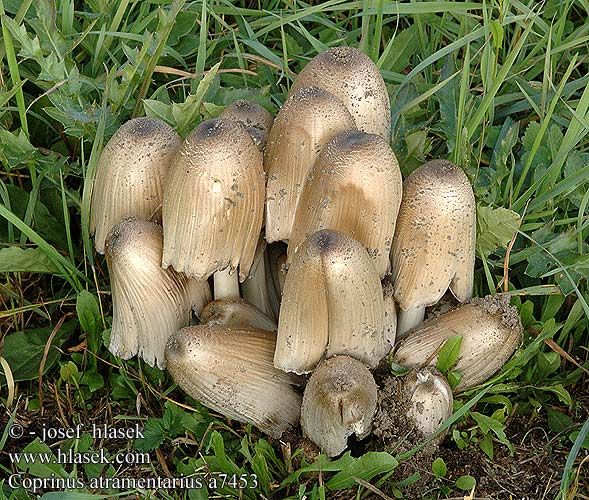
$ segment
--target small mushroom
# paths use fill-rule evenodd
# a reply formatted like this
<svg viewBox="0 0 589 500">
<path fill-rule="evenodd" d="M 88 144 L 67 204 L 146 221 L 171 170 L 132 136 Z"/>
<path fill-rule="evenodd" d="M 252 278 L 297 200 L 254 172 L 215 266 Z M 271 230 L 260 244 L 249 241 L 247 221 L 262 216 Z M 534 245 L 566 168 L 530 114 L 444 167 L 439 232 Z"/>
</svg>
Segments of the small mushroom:
<svg viewBox="0 0 589 500">
<path fill-rule="evenodd" d="M 472 297 L 474 273 L 475 245 L 475 201 L 472 188 L 464 172 L 449 161 L 435 160 L 424 164 L 409 175 L 404 184 L 404 190 L 392 247 L 392 273 L 395 296 L 400 309 L 397 334 L 402 334 L 423 321 L 426 306 L 434 305 L 444 294 L 449 287 L 455 297 L 462 302 Z"/>
<path fill-rule="evenodd" d="M 390 252 L 403 190 L 401 174 L 395 155 L 386 141 L 377 135 L 351 130 L 340 134 L 327 143 L 309 173 L 298 203 L 288 249 L 289 260 L 303 240 L 320 229 L 333 229 L 346 233 L 364 245 L 373 259 L 380 275 L 384 276 L 390 268 Z"/>
<path fill-rule="evenodd" d="M 394 354 L 394 362 L 408 368 L 416 368 L 427 362 L 431 365 L 437 364 L 437 352 L 448 339 L 458 335 L 462 336 L 460 355 L 454 369 L 462 373 L 462 379 L 454 391 L 463 391 L 485 381 L 502 367 L 522 341 L 523 328 L 517 310 L 509 304 L 509 297 L 500 295 L 477 298 L 451 311 L 426 321 L 418 328 L 411 331 L 407 338 L 400 342 Z"/>
<path fill-rule="evenodd" d="M 333 457 L 343 452 L 347 446 L 348 437 L 354 434 L 360 439 L 365 438 L 370 432 L 377 402 L 377 386 L 371 373 L 363 363 L 346 356 L 336 356 L 322 362 L 311 376 L 304 392 L 301 413 L 301 426 L 304 434 L 323 449 L 328 456 Z"/>
<path fill-rule="evenodd" d="M 263 220 L 264 200 L 264 175 L 260 153 L 243 127 L 231 121 L 219 118 L 205 121 L 190 133 L 182 145 L 172 164 L 164 193 L 163 210 L 164 246 L 162 265 L 166 267 L 172 266 L 177 270 L 202 281 L 217 271 L 225 271 L 215 276 L 215 298 L 240 297 L 236 279 L 231 281 L 233 271 L 239 266 L 239 276 L 241 281 L 247 278 L 253 260 Z"/>
<path fill-rule="evenodd" d="M 365 132 L 381 136 L 385 141 L 389 142 L 391 117 L 389 96 L 383 79 L 377 67 L 370 58 L 354 48 L 344 46 L 331 48 L 315 56 L 305 67 L 296 78 L 290 92 L 292 93 L 305 86 L 314 86 L 324 89 L 337 97 L 345 104 L 355 120 L 358 129 Z"/>
<path fill-rule="evenodd" d="M 433 367 L 426 367 L 417 371 L 412 371 L 403 378 L 405 392 L 404 396 L 409 403 L 407 415 L 417 430 L 426 438 L 433 437 L 435 433 L 442 423 L 452 415 L 453 407 L 453 396 L 451 388 L 441 373 Z M 441 433 L 437 438 L 440 443 L 445 433 Z"/>
<path fill-rule="evenodd" d="M 164 181 L 173 158 L 180 147 L 181 139 L 172 128 L 160 120 L 149 118 L 135 118 L 124 123 L 111 138 L 103 150 L 99 160 L 93 186 L 90 219 L 90 230 L 95 236 L 95 245 L 98 253 L 104 254 L 106 237 L 111 228 L 128 216 L 134 216 L 147 220 L 161 221 L 161 206 L 164 188 Z"/>
<path fill-rule="evenodd" d="M 248 303 L 241 299 L 221 299 L 210 302 L 206 305 L 200 315 L 200 323 L 212 326 L 224 326 L 230 328 L 246 329 L 251 328 L 269 331 L 276 331 L 277 327 L 275 322 L 256 307 Z"/>
<path fill-rule="evenodd" d="M 106 258 L 110 276 L 113 305 L 113 319 L 109 349 L 113 354 L 123 359 L 128 359 L 137 354 L 151 366 L 157 364 L 159 368 L 164 368 L 164 346 L 169 336 L 178 329 L 190 324 L 192 306 L 198 314 L 210 299 L 209 283 L 189 279 L 171 269 L 165 270 L 160 267 L 163 243 L 161 227 L 154 223 L 132 217 L 124 220 L 110 229 L 106 242 Z"/>
<path fill-rule="evenodd" d="M 345 234 L 331 230 L 323 230 L 315 233 L 301 245 L 294 257 L 286 278 L 279 319 L 277 345 L 274 361 L 275 366 L 282 370 L 299 374 L 311 372 L 322 357 L 342 354 L 353 357 L 374 368 L 391 348 L 383 333 L 384 325 L 383 293 L 378 273 L 371 258 L 361 244 Z"/>
<path fill-rule="evenodd" d="M 324 145 L 336 135 L 346 130 L 355 129 L 355 122 L 344 104 L 330 93 L 314 87 L 303 87 L 292 94 L 283 105 L 275 119 L 269 135 L 264 157 L 264 166 L 268 177 L 266 197 L 266 241 L 271 242 L 289 239 L 298 200 L 308 173 Z"/>
<path fill-rule="evenodd" d="M 297 426 L 300 417 L 301 397 L 292 386 L 299 382 L 298 378 L 275 369 L 272 364 L 275 345 L 275 333 L 250 329 L 237 329 L 200 325 L 184 328 L 170 336 L 165 351 L 168 370 L 176 383 L 191 397 L 228 417 L 241 422 L 252 424 L 271 436 L 278 438 L 284 432 Z"/>
<path fill-rule="evenodd" d="M 220 117 L 234 121 L 243 125 L 260 151 L 263 151 L 266 145 L 269 131 L 273 123 L 273 117 L 268 111 L 258 104 L 253 102 L 241 99 L 228 106 L 221 112 Z"/>
</svg>

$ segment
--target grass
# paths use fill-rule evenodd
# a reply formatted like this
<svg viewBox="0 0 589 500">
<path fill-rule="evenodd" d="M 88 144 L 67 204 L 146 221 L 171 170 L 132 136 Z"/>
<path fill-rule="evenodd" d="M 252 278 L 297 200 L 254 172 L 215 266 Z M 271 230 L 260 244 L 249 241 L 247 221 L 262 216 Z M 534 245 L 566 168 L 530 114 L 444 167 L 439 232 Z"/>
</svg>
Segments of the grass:
<svg viewBox="0 0 589 500">
<path fill-rule="evenodd" d="M 522 451 L 522 443 L 539 427 L 547 437 L 546 451 L 560 467 L 535 498 L 587 498 L 588 369 L 589 181 L 589 23 L 589 4 L 582 0 L 555 1 L 490 0 L 485 2 L 289 1 L 72 0 L 4 1 L 0 1 L 2 36 L 0 48 L 0 299 L 2 421 L 5 425 L 0 442 L 2 477 L 27 469 L 30 478 L 152 477 L 208 471 L 210 478 L 257 475 L 257 486 L 241 490 L 219 484 L 210 490 L 227 498 L 388 498 L 400 495 L 417 473 L 435 476 L 423 498 L 449 498 L 468 494 L 473 483 L 456 459 L 458 453 L 475 453 L 497 466 Z M 91 184 L 102 147 L 120 124 L 134 116 L 156 116 L 185 133 L 238 98 L 251 98 L 274 112 L 283 102 L 294 77 L 317 52 L 336 45 L 358 46 L 378 64 L 391 95 L 392 144 L 405 176 L 429 158 L 449 158 L 464 168 L 474 186 L 478 210 L 476 295 L 509 291 L 527 329 L 525 343 L 498 376 L 459 397 L 440 461 L 398 477 L 398 461 L 409 460 L 391 450 L 366 451 L 331 461 L 322 456 L 311 464 L 300 451 L 262 437 L 256 430 L 230 423 L 182 395 L 167 375 L 133 360 L 126 362 L 111 357 L 105 346 L 112 313 L 104 258 L 94 255 L 88 227 Z M 39 431 L 40 426 L 90 425 L 95 419 L 116 425 L 137 420 L 138 407 L 147 436 L 133 441 L 130 449 L 151 454 L 150 465 L 108 466 L 28 466 L 10 463 L 8 451 L 58 452 L 38 441 L 11 439 L 7 432 L 16 421 Z M 121 496 L 144 498 L 207 498 L 203 490 L 121 489 Z M 92 452 L 103 445 L 87 433 L 61 442 L 60 448 Z M 0 498 L 28 499 L 36 496 L 1 481 Z M 66 498 L 77 499 L 116 495 L 115 489 L 80 489 Z M 106 447 L 112 455 L 125 446 L 116 441 Z M 526 432 L 519 443 L 514 418 Z M 505 478 L 502 489 L 516 488 Z M 539 459 L 540 453 L 529 449 L 531 458 Z M 491 487 L 475 484 L 477 492 Z"/>
</svg>

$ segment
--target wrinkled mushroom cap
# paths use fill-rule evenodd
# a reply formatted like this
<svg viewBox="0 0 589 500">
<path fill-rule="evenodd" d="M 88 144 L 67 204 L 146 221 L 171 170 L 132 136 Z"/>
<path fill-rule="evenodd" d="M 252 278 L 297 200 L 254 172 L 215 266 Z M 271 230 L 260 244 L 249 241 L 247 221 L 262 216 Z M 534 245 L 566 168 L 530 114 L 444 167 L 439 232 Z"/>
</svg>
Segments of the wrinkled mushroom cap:
<svg viewBox="0 0 589 500">
<path fill-rule="evenodd" d="M 382 288 L 373 261 L 360 243 L 345 234 L 330 230 L 323 230 L 313 234 L 300 248 L 295 255 L 286 277 L 279 320 L 277 346 L 274 362 L 276 367 L 286 371 L 292 371 L 299 374 L 311 371 L 324 355 L 328 357 L 342 353 L 355 358 L 374 368 L 390 348 L 383 331 L 384 316 Z"/>
<path fill-rule="evenodd" d="M 450 162 L 442 160 L 433 160 L 416 169 L 405 181 L 403 197 L 398 217 L 392 248 L 392 274 L 396 300 L 402 310 L 432 305 L 438 301 L 449 287 L 456 298 L 462 302 L 472 297 L 475 251 L 475 201 L 472 188 L 464 172 Z"/>
<path fill-rule="evenodd" d="M 403 190 L 401 174 L 396 157 L 387 142 L 377 135 L 352 130 L 341 133 L 327 143 L 309 173 L 298 204 L 288 249 L 290 259 L 302 241 L 318 230 L 333 229 L 346 233 L 362 243 L 373 258 L 379 274 L 383 277 L 390 267 L 390 251 Z"/>
<path fill-rule="evenodd" d="M 463 337 L 458 361 L 453 369 L 462 372 L 463 376 L 455 391 L 462 391 L 479 384 L 485 381 L 502 367 L 522 341 L 523 328 L 517 310 L 509 304 L 509 297 L 500 295 L 476 299 L 451 311 L 426 321 L 419 327 L 409 332 L 407 338 L 400 342 L 395 352 L 394 361 L 402 366 L 413 368 L 420 366 L 428 360 L 430 365 L 437 364 L 437 355 L 432 356 L 449 338 L 459 335 Z"/>
<path fill-rule="evenodd" d="M 164 248 L 162 263 L 164 267 L 172 266 L 178 271 L 203 281 L 216 271 L 221 271 L 229 267 L 231 272 L 240 266 L 239 275 L 242 282 L 247 276 L 252 263 L 263 220 L 264 194 L 264 175 L 260 154 L 249 135 L 241 125 L 225 119 L 212 119 L 202 123 L 186 138 L 173 162 L 164 194 L 163 208 Z"/>
<path fill-rule="evenodd" d="M 346 356 L 336 356 L 321 363 L 311 376 L 304 392 L 301 414 L 301 426 L 304 434 L 323 449 L 328 456 L 333 457 L 343 452 L 347 446 L 347 438 L 355 433 L 361 440 L 370 433 L 373 418 L 376 411 L 377 395 L 377 386 L 371 373 L 363 363 Z"/>
<path fill-rule="evenodd" d="M 273 437 L 279 437 L 285 431 L 297 426 L 300 417 L 301 397 L 292 386 L 298 382 L 298 378 L 275 369 L 272 364 L 275 342 L 275 333 L 250 329 L 233 329 L 202 325 L 182 329 L 172 335 L 167 344 L 165 353 L 168 370 L 176 383 L 189 395 L 212 409 L 238 421 L 252 424 Z"/>
<path fill-rule="evenodd" d="M 162 250 L 162 229 L 157 224 L 132 217 L 125 219 L 110 230 L 106 242 L 106 258 L 110 276 L 113 302 L 113 322 L 111 332 L 109 350 L 123 359 L 128 359 L 137 354 L 150 365 L 164 368 L 164 346 L 169 336 L 179 328 L 189 325 L 191 317 L 191 306 L 199 312 L 210 299 L 210 291 L 208 283 L 189 279 L 171 269 L 163 270 L 160 265 Z"/>
<path fill-rule="evenodd" d="M 160 120 L 149 118 L 135 118 L 124 123 L 111 138 L 103 150 L 98 163 L 92 194 L 90 221 L 90 230 L 95 236 L 95 245 L 98 253 L 104 254 L 104 246 L 108 231 L 127 216 L 134 216 L 147 220 L 161 221 L 161 206 L 164 188 L 164 182 L 171 163 L 180 145 L 180 137 L 172 128 Z"/>
<path fill-rule="evenodd" d="M 260 151 L 262 152 L 267 142 L 268 135 L 273 123 L 273 117 L 265 108 L 254 102 L 241 99 L 226 107 L 221 113 L 220 117 L 234 121 L 243 125 Z"/>
<path fill-rule="evenodd" d="M 251 328 L 269 331 L 276 331 L 277 326 L 275 322 L 264 314 L 261 310 L 241 299 L 221 299 L 210 302 L 206 305 L 202 311 L 200 318 L 201 323 L 213 326 L 224 326 L 230 328 L 246 329 Z"/>
<path fill-rule="evenodd" d="M 314 86 L 324 89 L 336 96 L 345 104 L 355 120 L 358 129 L 365 132 L 378 135 L 388 142 L 390 134 L 390 103 L 388 93 L 383 79 L 377 67 L 369 57 L 352 47 L 334 47 L 319 54 L 309 62 L 297 77 L 291 89 L 291 94 L 306 86 Z"/>
<path fill-rule="evenodd" d="M 305 180 L 309 171 L 325 144 L 341 132 L 355 128 L 354 120 L 343 103 L 329 92 L 313 87 L 303 87 L 292 94 L 283 105 L 275 119 L 269 135 L 264 157 L 264 165 L 268 178 L 266 196 L 266 241 L 271 242 L 289 239 L 297 205 Z"/>
</svg>

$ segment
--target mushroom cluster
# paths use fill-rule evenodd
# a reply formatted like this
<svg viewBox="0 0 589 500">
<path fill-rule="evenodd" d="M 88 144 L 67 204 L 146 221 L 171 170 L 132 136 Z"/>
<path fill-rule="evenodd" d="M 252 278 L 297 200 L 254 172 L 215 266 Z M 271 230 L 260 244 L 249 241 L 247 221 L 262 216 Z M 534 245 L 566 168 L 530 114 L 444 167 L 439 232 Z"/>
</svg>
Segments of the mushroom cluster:
<svg viewBox="0 0 589 500">
<path fill-rule="evenodd" d="M 472 188 L 462 169 L 445 160 L 432 160 L 412 172 L 403 182 L 398 162 L 390 146 L 390 105 L 386 86 L 374 62 L 353 47 L 337 47 L 317 55 L 300 73 L 276 118 L 254 102 L 239 101 L 226 108 L 218 118 L 204 121 L 183 140 L 166 124 L 151 118 L 136 118 L 124 124 L 104 148 L 94 183 L 91 218 L 97 252 L 106 253 L 113 294 L 113 324 L 109 350 L 125 360 L 137 354 L 146 362 L 168 370 L 178 385 L 191 397 L 234 420 L 254 425 L 274 438 L 301 425 L 303 433 L 331 457 L 341 453 L 354 433 L 360 440 L 369 435 L 381 396 L 373 372 L 387 357 L 410 370 L 394 396 L 404 402 L 403 424 L 430 438 L 452 411 L 452 391 L 443 375 L 431 367 L 444 344 L 451 336 L 462 335 L 462 352 L 455 369 L 463 373 L 455 392 L 479 385 L 499 369 L 521 342 L 522 328 L 517 314 L 506 298 L 472 299 L 475 237 L 475 202 Z M 462 305 L 445 314 L 425 320 L 425 308 L 436 303 L 448 289 Z"/>
</svg>

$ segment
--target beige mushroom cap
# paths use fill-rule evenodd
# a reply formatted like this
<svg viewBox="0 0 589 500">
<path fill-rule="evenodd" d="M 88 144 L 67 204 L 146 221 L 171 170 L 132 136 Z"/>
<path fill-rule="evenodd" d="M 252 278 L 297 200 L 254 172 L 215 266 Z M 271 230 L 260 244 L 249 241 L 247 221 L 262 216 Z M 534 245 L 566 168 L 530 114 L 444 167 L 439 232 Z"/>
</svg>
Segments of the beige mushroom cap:
<svg viewBox="0 0 589 500">
<path fill-rule="evenodd" d="M 266 241 L 271 242 L 289 239 L 298 201 L 308 173 L 324 145 L 336 135 L 344 131 L 356 128 L 354 120 L 345 106 L 338 98 L 323 90 L 312 87 L 303 87 L 294 92 L 283 105 L 275 119 L 269 135 L 264 157 L 264 165 L 268 178 L 266 194 Z"/>
<path fill-rule="evenodd" d="M 341 99 L 354 118 L 358 129 L 365 132 L 379 135 L 388 143 L 390 135 L 391 117 L 389 96 L 386 86 L 378 68 L 369 57 L 352 47 L 334 47 L 319 54 L 309 62 L 297 77 L 291 89 L 292 93 L 305 86 L 314 86 L 324 89 Z"/>
<path fill-rule="evenodd" d="M 181 329 L 169 338 L 165 353 L 168 369 L 174 380 L 187 394 L 214 410 L 238 421 L 252 424 L 273 437 L 279 437 L 285 431 L 297 426 L 300 417 L 301 397 L 292 386 L 298 382 L 298 378 L 275 369 L 272 364 L 275 345 L 275 333 L 250 329 L 233 329 L 201 325 Z"/>
<path fill-rule="evenodd" d="M 206 305 L 200 315 L 201 324 L 206 324 L 212 326 L 222 326 L 241 329 L 246 328 L 251 328 L 269 331 L 276 331 L 277 327 L 276 323 L 256 307 L 241 299 L 221 299 L 210 302 Z"/>
<path fill-rule="evenodd" d="M 433 160 L 419 167 L 405 180 L 403 197 L 400 208 L 392 248 L 392 274 L 396 300 L 402 310 L 432 305 L 441 298 L 449 286 L 455 297 L 462 302 L 472 297 L 475 253 L 475 201 L 472 188 L 464 172 L 449 161 Z"/>
<path fill-rule="evenodd" d="M 164 188 L 164 182 L 172 160 L 180 146 L 181 139 L 175 131 L 161 120 L 149 118 L 135 118 L 124 123 L 111 138 L 105 147 L 100 157 L 93 186 L 90 220 L 90 232 L 95 235 L 95 245 L 98 253 L 104 254 L 107 234 L 112 227 L 128 216 L 134 216 L 147 220 L 161 221 L 161 206 Z"/>
<path fill-rule="evenodd" d="M 348 234 L 364 245 L 371 256 L 381 277 L 388 272 L 390 265 L 389 257 L 403 190 L 401 174 L 396 157 L 388 144 L 379 136 L 350 129 L 340 134 L 327 143 L 309 173 L 298 204 L 288 249 L 290 259 L 304 239 L 320 229 L 334 229 Z"/>
<path fill-rule="evenodd" d="M 447 339 L 459 335 L 463 337 L 458 361 L 453 369 L 463 373 L 462 379 L 454 391 L 462 391 L 484 382 L 502 367 L 522 341 L 523 328 L 517 310 L 509 304 L 509 297 L 500 295 L 484 297 L 483 299 L 475 298 L 471 302 L 446 313 L 425 321 L 422 326 L 410 332 L 409 336 L 399 343 L 394 355 L 394 362 L 409 368 L 421 367 L 429 358 L 431 366 L 437 364 L 437 356 L 432 356 Z"/>
<path fill-rule="evenodd" d="M 336 456 L 343 452 L 347 446 L 347 438 L 355 433 L 361 440 L 370 433 L 373 418 L 376 411 L 377 395 L 377 386 L 371 373 L 363 363 L 346 356 L 336 356 L 321 363 L 311 376 L 304 392 L 301 414 L 301 426 L 305 435 L 318 445 L 331 457 Z"/>
<path fill-rule="evenodd" d="M 311 371 L 324 355 L 328 357 L 339 354 L 347 355 L 362 361 L 371 367 L 376 367 L 381 359 L 386 355 L 390 348 L 384 334 L 383 290 L 373 261 L 360 243 L 345 234 L 331 230 L 323 230 L 315 233 L 301 245 L 293 260 L 286 277 L 279 320 L 277 346 L 274 363 L 277 368 L 301 374 Z"/>
<path fill-rule="evenodd" d="M 220 117 L 240 123 L 245 127 L 254 142 L 260 151 L 263 151 L 268 139 L 268 135 L 273 123 L 274 118 L 265 108 L 254 102 L 241 99 L 228 106 L 221 112 Z"/>
<path fill-rule="evenodd" d="M 191 132 L 182 145 L 172 164 L 164 195 L 163 207 L 164 249 L 162 263 L 164 267 L 172 266 L 177 270 L 197 279 L 206 279 L 216 271 L 221 271 L 228 267 L 233 271 L 240 265 L 239 273 L 241 282 L 247 277 L 253 260 L 263 220 L 264 200 L 264 174 L 260 154 L 249 135 L 241 125 L 225 119 L 212 119 L 204 122 Z"/>
<path fill-rule="evenodd" d="M 164 346 L 169 336 L 178 329 L 190 324 L 192 306 L 198 313 L 210 299 L 210 291 L 208 283 L 189 279 L 171 269 L 164 270 L 160 267 L 163 241 L 162 228 L 154 223 L 132 217 L 124 220 L 111 229 L 106 240 L 106 258 L 110 276 L 113 302 L 113 321 L 109 349 L 114 354 L 126 360 L 137 354 L 151 366 L 157 363 L 158 367 L 164 368 Z"/>
</svg>

